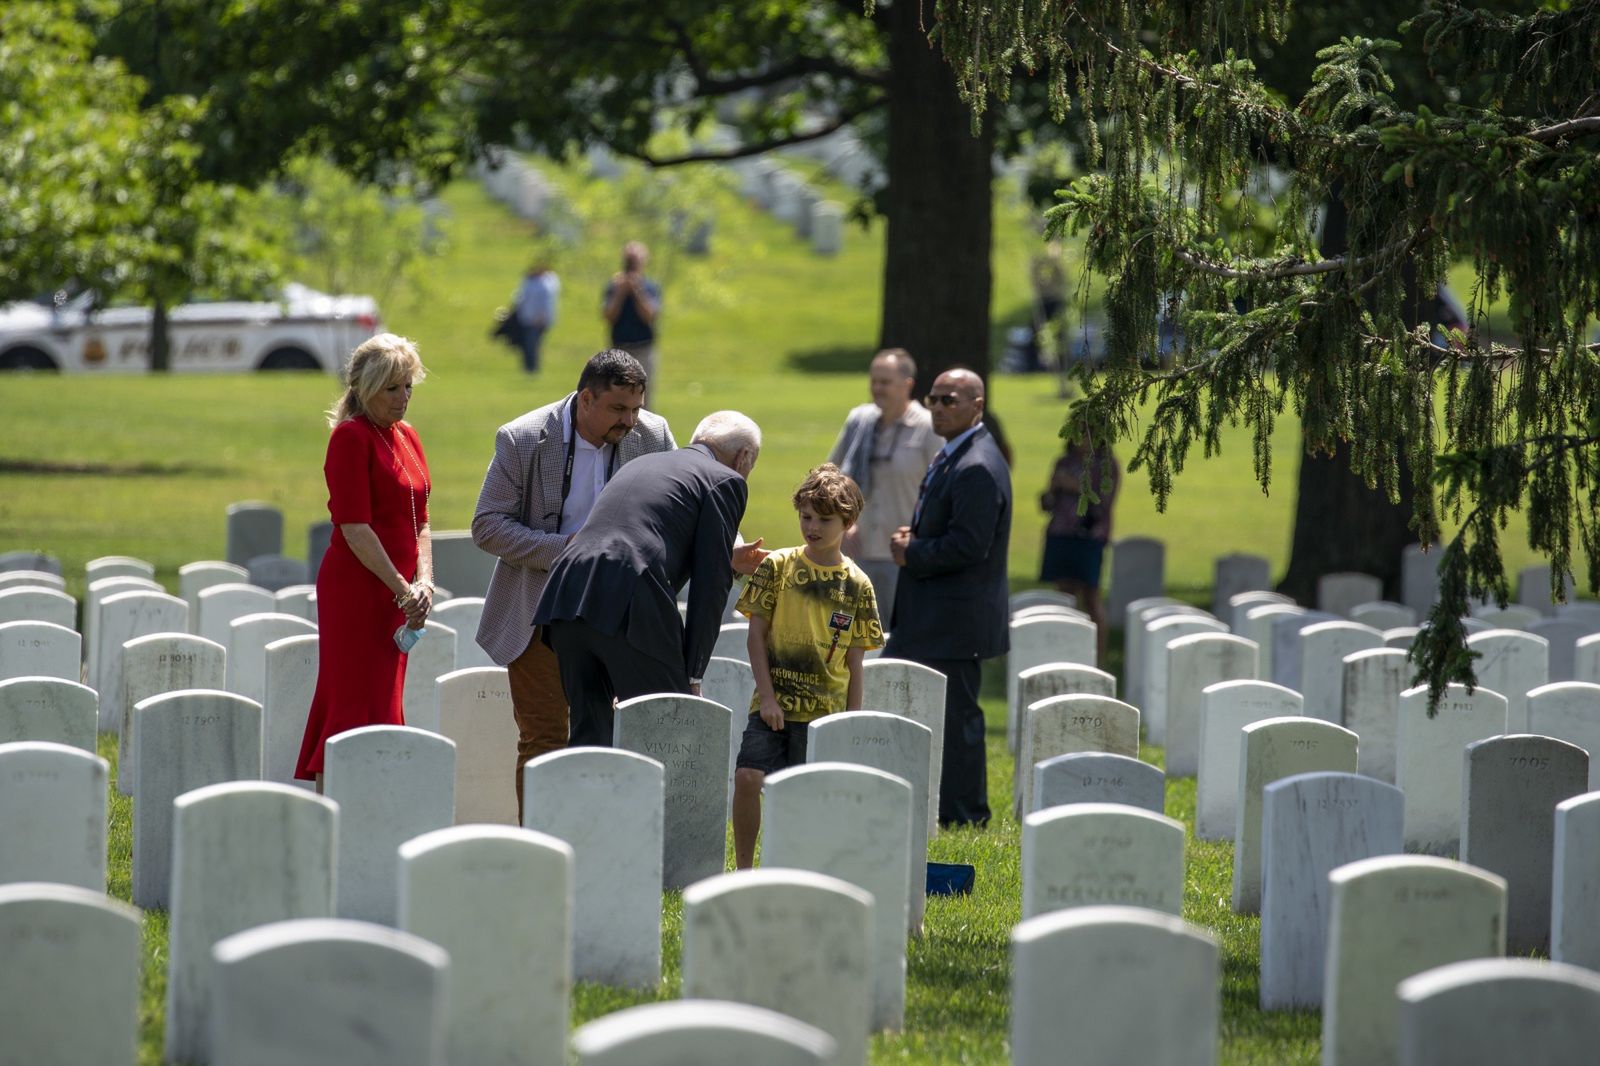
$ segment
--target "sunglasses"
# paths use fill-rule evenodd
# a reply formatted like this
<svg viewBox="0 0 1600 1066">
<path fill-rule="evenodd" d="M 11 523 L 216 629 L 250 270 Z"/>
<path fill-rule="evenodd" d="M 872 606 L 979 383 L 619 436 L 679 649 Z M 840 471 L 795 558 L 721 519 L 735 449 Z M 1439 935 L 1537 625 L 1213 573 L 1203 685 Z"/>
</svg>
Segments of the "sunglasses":
<svg viewBox="0 0 1600 1066">
<path fill-rule="evenodd" d="M 932 407 L 942 405 L 946 407 L 952 407 L 963 401 L 957 394 L 947 394 L 941 395 L 930 393 L 924 399 L 925 406 Z"/>
</svg>

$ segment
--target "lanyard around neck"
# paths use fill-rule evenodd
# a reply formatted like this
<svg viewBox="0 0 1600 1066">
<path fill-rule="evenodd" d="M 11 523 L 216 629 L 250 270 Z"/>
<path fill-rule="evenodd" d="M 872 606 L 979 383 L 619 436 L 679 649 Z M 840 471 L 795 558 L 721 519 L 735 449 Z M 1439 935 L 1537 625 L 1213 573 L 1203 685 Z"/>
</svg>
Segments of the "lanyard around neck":
<svg viewBox="0 0 1600 1066">
<path fill-rule="evenodd" d="M 570 431 L 567 440 L 559 504 L 553 514 L 545 517 L 555 517 L 557 521 L 556 532 L 560 532 L 560 523 L 571 488 L 575 463 L 576 443 L 578 437 L 577 418 L 577 396 L 574 395 L 569 408 Z M 614 472 L 619 447 L 612 444 L 612 450 L 608 458 L 605 479 L 607 483 Z"/>
</svg>

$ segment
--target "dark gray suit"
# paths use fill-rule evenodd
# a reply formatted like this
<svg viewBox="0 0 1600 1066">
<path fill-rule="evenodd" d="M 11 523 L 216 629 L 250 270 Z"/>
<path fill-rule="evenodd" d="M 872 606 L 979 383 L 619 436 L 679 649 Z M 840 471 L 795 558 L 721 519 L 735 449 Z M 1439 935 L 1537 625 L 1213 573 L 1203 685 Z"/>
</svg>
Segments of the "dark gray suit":
<svg viewBox="0 0 1600 1066">
<path fill-rule="evenodd" d="M 980 660 L 1004 654 L 1009 648 L 1007 557 L 1012 508 L 1010 471 L 987 429 L 980 426 L 925 482 L 897 590 L 885 656 L 910 660 L 943 672 L 947 679 L 945 733 L 939 816 L 942 824 L 985 824 L 991 816 L 987 800 L 985 725 L 978 699 Z"/>
<path fill-rule="evenodd" d="M 571 717 L 570 744 L 612 744 L 612 700 L 660 692 L 688 693 L 689 679 L 703 676 L 715 645 L 733 576 L 731 554 L 747 501 L 747 483 L 736 472 L 718 461 L 703 444 L 642 457 L 619 469 L 601 493 L 587 521 L 551 567 L 533 622 L 546 627 L 557 656 Z M 686 623 L 678 613 L 676 595 L 686 582 L 690 585 Z"/>
</svg>

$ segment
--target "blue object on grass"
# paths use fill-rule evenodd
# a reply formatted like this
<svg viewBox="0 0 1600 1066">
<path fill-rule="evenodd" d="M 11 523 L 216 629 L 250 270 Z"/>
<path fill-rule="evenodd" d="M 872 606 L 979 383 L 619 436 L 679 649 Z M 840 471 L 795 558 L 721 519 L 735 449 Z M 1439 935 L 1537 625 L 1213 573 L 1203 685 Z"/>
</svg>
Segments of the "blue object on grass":
<svg viewBox="0 0 1600 1066">
<path fill-rule="evenodd" d="M 971 894 L 975 881 L 975 866 L 968 864 L 927 862 L 925 891 L 927 895 L 948 895 Z"/>
</svg>

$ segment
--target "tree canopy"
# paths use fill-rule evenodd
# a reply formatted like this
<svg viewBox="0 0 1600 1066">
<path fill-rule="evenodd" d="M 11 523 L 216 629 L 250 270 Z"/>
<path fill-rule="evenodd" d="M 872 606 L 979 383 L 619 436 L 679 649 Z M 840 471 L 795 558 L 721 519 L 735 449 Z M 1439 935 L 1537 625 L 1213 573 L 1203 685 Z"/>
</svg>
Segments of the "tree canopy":
<svg viewBox="0 0 1600 1066">
<path fill-rule="evenodd" d="M 1600 349 L 1586 338 L 1600 301 L 1600 1 L 1513 13 L 1431 1 L 1402 28 L 1418 34 L 1439 104 L 1402 105 L 1389 69 L 1397 42 L 1351 35 L 1324 50 L 1298 99 L 1268 89 L 1248 56 L 1259 44 L 1284 41 L 1293 17 L 1287 0 L 1027 1 L 944 0 L 938 7 L 942 40 L 963 43 L 952 63 L 977 116 L 993 96 L 1003 100 L 1015 68 L 1044 72 L 1056 116 L 1082 109 L 1100 171 L 1064 189 L 1050 226 L 1085 233 L 1089 260 L 1107 279 L 1108 365 L 1070 412 L 1066 430 L 1104 441 L 1138 435 L 1133 465 L 1146 467 L 1161 506 L 1191 453 L 1215 454 L 1223 425 L 1240 421 L 1254 430 L 1254 472 L 1265 489 L 1271 480 L 1269 438 L 1277 418 L 1292 407 L 1313 451 L 1347 451 L 1353 471 L 1394 500 L 1409 490 L 1412 531 L 1426 545 L 1457 524 L 1441 560 L 1441 596 L 1412 655 L 1436 697 L 1450 681 L 1473 682 L 1461 621 L 1473 597 L 1509 597 L 1499 538 L 1512 511 L 1526 512 L 1530 547 L 1549 555 L 1556 589 L 1580 557 L 1589 590 L 1600 591 Z M 1454 259 L 1470 260 L 1480 280 L 1468 299 L 1468 327 L 1436 342 L 1425 307 Z M 1172 368 L 1143 370 L 1164 313 L 1176 317 L 1184 342 Z M 1248 197 L 1270 199 L 1276 220 L 1269 232 L 1236 224 L 1238 203 Z M 1488 304 L 1505 297 L 1512 334 L 1497 337 L 1488 326 Z M 1154 400 L 1148 426 L 1137 426 L 1139 405 Z"/>
</svg>

